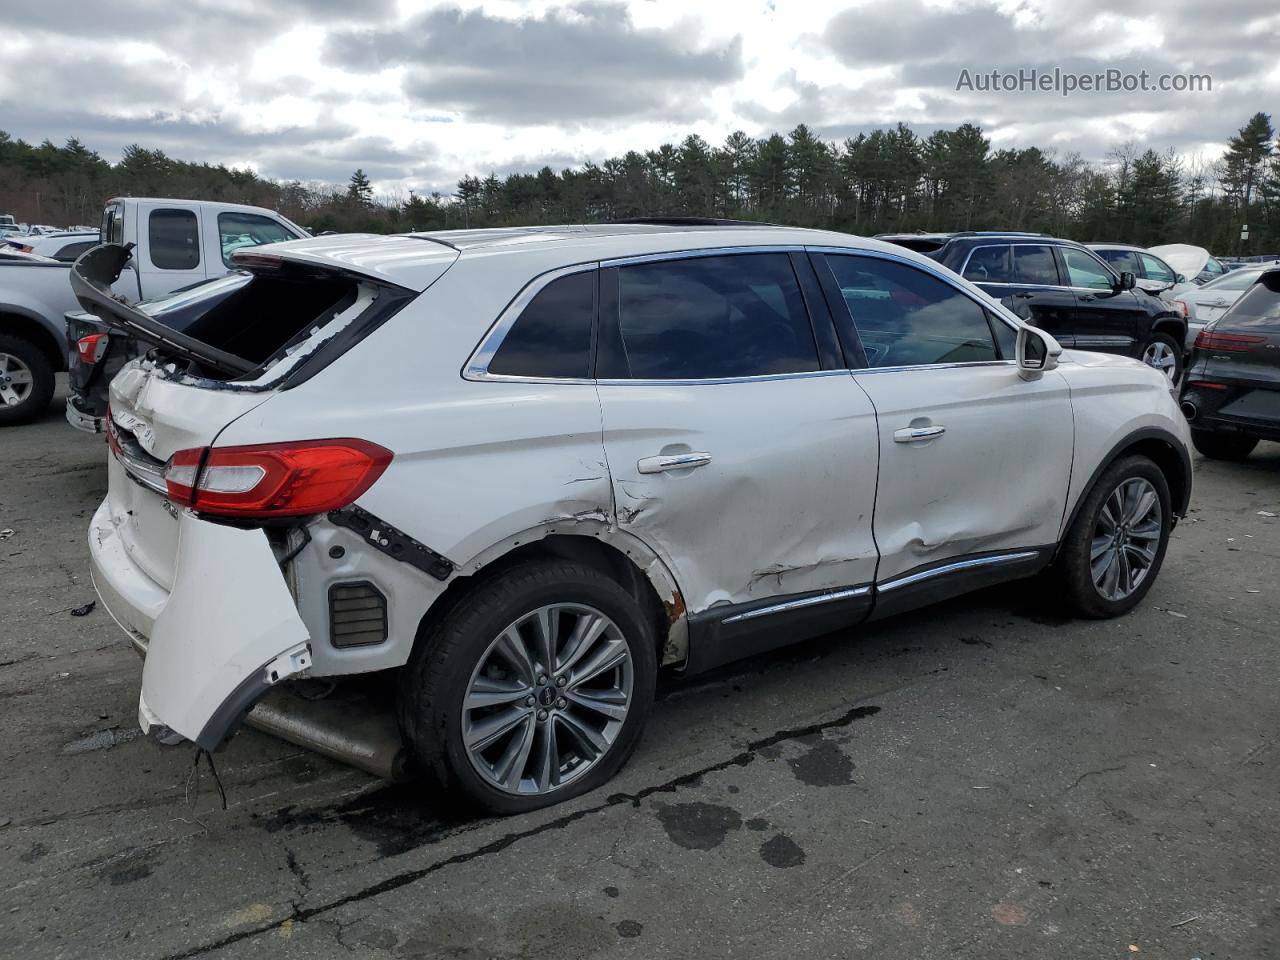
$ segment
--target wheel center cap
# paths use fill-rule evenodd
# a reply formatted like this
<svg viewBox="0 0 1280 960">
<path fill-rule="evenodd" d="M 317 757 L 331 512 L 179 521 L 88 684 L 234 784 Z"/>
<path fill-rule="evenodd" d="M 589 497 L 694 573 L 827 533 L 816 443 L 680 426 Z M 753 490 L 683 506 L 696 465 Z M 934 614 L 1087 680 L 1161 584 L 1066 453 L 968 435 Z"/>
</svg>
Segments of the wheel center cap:
<svg viewBox="0 0 1280 960">
<path fill-rule="evenodd" d="M 538 693 L 538 701 L 541 706 L 545 708 L 551 707 L 555 702 L 557 694 L 554 686 L 549 685 L 541 688 Z"/>
</svg>

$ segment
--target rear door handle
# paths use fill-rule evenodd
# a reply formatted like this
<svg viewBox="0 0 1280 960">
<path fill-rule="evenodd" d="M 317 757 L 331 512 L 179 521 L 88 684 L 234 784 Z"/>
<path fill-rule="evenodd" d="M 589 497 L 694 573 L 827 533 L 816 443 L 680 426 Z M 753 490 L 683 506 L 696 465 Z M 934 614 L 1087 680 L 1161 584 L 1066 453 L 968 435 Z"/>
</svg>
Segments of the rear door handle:
<svg viewBox="0 0 1280 960">
<path fill-rule="evenodd" d="M 711 462 L 712 456 L 705 452 L 690 452 L 682 454 L 646 457 L 637 461 L 637 468 L 640 474 L 652 474 L 681 469 L 688 469 L 703 466 Z"/>
<path fill-rule="evenodd" d="M 895 431 L 893 437 L 894 441 L 898 443 L 909 443 L 930 440 L 944 434 L 946 430 L 945 426 L 939 425 L 912 427 L 901 428 Z"/>
</svg>

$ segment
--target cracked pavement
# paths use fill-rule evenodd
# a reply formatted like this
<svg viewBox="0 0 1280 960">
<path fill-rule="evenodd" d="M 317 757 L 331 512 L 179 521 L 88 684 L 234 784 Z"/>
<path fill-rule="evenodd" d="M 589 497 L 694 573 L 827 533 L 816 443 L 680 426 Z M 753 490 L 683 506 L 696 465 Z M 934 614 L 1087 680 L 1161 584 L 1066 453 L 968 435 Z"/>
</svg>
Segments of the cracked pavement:
<svg viewBox="0 0 1280 960">
<path fill-rule="evenodd" d="M 140 663 L 102 607 L 75 619 L 69 612 L 93 599 L 83 542 L 88 519 L 105 490 L 103 442 L 71 431 L 56 408 L 42 423 L 2 431 L 0 527 L 15 530 L 0 546 L 0 702 L 9 735 L 0 746 L 0 957 L 40 958 L 593 957 L 1086 957 L 1255 958 L 1280 955 L 1280 766 L 1277 761 L 1280 522 L 1257 511 L 1280 512 L 1280 445 L 1265 443 L 1245 465 L 1198 460 L 1192 518 L 1177 528 L 1160 579 L 1142 607 L 1118 622 L 1063 621 L 1036 584 L 1019 584 L 750 660 L 700 678 L 664 680 L 646 739 L 621 776 L 600 791 L 525 817 L 474 819 L 410 783 L 393 786 L 249 730 L 214 758 L 229 801 L 224 812 L 206 766 L 193 775 L 190 746 L 166 748 L 134 735 Z"/>
</svg>

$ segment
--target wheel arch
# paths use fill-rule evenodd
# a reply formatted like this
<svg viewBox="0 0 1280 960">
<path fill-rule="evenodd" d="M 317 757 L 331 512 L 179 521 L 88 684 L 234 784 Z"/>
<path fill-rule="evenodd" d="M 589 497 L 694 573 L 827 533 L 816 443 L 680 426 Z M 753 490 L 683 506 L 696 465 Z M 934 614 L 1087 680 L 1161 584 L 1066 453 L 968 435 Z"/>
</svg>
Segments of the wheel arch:
<svg viewBox="0 0 1280 960">
<path fill-rule="evenodd" d="M 1174 433 L 1158 427 L 1147 427 L 1128 434 L 1121 440 L 1101 459 L 1087 482 L 1082 488 L 1066 520 L 1059 541 L 1059 547 L 1074 524 L 1079 511 L 1106 470 L 1123 457 L 1135 454 L 1145 456 L 1156 464 L 1164 475 L 1168 484 L 1172 501 L 1174 521 L 1187 513 L 1192 485 L 1192 469 L 1189 451 Z"/>
<path fill-rule="evenodd" d="M 41 319 L 9 306 L 0 310 L 0 334 L 8 334 L 28 341 L 38 348 L 48 360 L 53 370 L 58 372 L 66 369 L 66 359 L 64 347 Z"/>
<path fill-rule="evenodd" d="M 687 661 L 689 648 L 687 614 L 683 594 L 665 562 L 640 539 L 598 520 L 579 520 L 569 526 L 556 523 L 533 528 L 503 539 L 460 566 L 459 572 L 427 610 L 418 625 L 415 645 L 460 602 L 495 576 L 520 563 L 544 559 L 571 559 L 603 572 L 629 592 L 652 622 L 657 642 L 656 653 L 659 665 L 679 665 Z"/>
<path fill-rule="evenodd" d="M 1154 318 L 1151 328 L 1151 333 L 1164 333 L 1173 337 L 1181 350 L 1185 341 L 1187 330 L 1187 320 L 1174 314 L 1160 314 Z"/>
</svg>

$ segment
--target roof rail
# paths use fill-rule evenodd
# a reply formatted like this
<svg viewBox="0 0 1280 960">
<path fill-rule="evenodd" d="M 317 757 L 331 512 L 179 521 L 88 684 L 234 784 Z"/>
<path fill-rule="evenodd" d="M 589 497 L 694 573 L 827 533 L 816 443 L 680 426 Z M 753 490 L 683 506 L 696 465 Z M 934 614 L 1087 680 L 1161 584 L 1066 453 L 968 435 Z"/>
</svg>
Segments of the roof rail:
<svg viewBox="0 0 1280 960">
<path fill-rule="evenodd" d="M 960 237 L 971 236 L 1022 236 L 1052 238 L 1052 234 L 1040 232 L 1005 230 L 990 230 L 988 231 L 962 231 L 952 234 L 952 236 Z"/>
<path fill-rule="evenodd" d="M 653 217 L 637 217 L 614 219 L 601 222 L 606 225 L 629 225 L 688 226 L 779 226 L 772 223 L 746 220 L 687 216 L 655 216 Z"/>
</svg>

